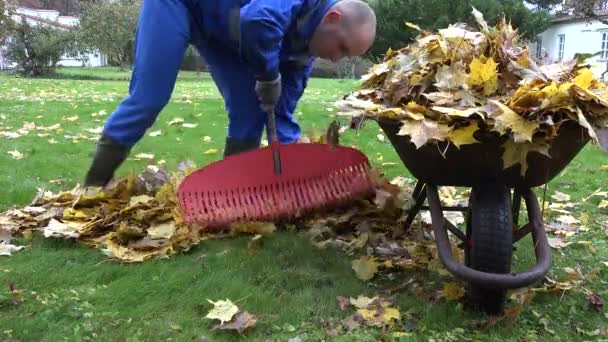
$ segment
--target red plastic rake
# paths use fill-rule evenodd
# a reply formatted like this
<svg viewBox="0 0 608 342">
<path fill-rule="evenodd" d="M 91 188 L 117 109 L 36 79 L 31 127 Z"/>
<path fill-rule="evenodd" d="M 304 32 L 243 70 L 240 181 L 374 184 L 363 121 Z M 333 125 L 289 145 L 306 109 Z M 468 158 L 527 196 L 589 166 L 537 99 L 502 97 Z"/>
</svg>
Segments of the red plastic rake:
<svg viewBox="0 0 608 342">
<path fill-rule="evenodd" d="M 358 150 L 346 147 L 315 143 L 307 144 L 280 144 L 277 139 L 273 112 L 270 116 L 271 141 L 270 146 L 228 157 L 189 174 L 179 186 L 178 196 L 185 223 L 198 223 L 210 226 L 220 226 L 239 221 L 263 221 L 292 217 L 305 212 L 327 208 L 370 194 L 373 190 L 373 184 L 368 175 L 369 165 L 367 157 Z"/>
</svg>

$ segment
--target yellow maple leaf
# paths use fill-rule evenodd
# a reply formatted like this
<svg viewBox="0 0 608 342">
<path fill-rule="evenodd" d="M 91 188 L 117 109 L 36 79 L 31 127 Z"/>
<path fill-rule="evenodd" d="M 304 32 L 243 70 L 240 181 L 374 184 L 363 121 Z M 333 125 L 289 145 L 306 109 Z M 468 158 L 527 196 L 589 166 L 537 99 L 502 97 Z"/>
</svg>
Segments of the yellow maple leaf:
<svg viewBox="0 0 608 342">
<path fill-rule="evenodd" d="M 509 138 L 502 147 L 505 149 L 502 157 L 503 161 L 503 168 L 506 169 L 520 163 L 521 167 L 520 175 L 525 176 L 528 168 L 527 157 L 529 152 L 536 152 L 544 155 L 550 157 L 549 150 L 550 146 L 545 142 L 541 142 L 529 143 L 531 142 L 516 143 Z"/>
<path fill-rule="evenodd" d="M 378 270 L 378 264 L 375 259 L 375 257 L 366 256 L 362 256 L 361 258 L 352 261 L 352 268 L 355 272 L 358 278 L 362 280 L 369 280 L 373 278 L 375 274 Z"/>
<path fill-rule="evenodd" d="M 238 307 L 234 304 L 228 299 L 224 301 L 220 301 L 214 302 L 208 299 L 207 300 L 208 302 L 214 305 L 214 308 L 204 317 L 210 319 L 218 319 L 222 323 L 230 321 L 233 317 L 239 311 Z"/>
<path fill-rule="evenodd" d="M 359 295 L 356 299 L 352 297 L 349 298 L 351 304 L 358 308 L 363 309 L 367 308 L 374 301 L 378 299 L 378 297 L 374 297 L 370 298 L 365 296 Z"/>
<path fill-rule="evenodd" d="M 388 307 L 387 304 L 380 307 L 374 307 L 370 309 L 358 309 L 357 312 L 366 322 L 367 325 L 381 327 L 381 326 L 392 325 L 394 320 L 400 320 L 400 313 L 397 309 Z"/>
<path fill-rule="evenodd" d="M 470 70 L 471 70 L 468 82 L 470 86 L 483 88 L 483 96 L 489 96 L 495 93 L 498 89 L 498 80 L 497 65 L 491 56 L 485 63 L 476 57 L 470 64 Z"/>
<path fill-rule="evenodd" d="M 448 137 L 449 131 L 449 126 L 428 120 L 421 121 L 402 121 L 403 125 L 397 135 L 405 135 L 410 136 L 411 142 L 415 144 L 417 148 L 419 148 L 426 144 L 429 140 L 434 139 L 440 141 L 444 141 Z"/>
<path fill-rule="evenodd" d="M 492 113 L 495 123 L 493 130 L 505 135 L 507 129 L 510 129 L 513 133 L 513 140 L 517 143 L 527 141 L 531 142 L 533 134 L 539 127 L 538 123 L 527 120 L 519 115 L 507 106 L 496 100 L 489 100 L 489 102 L 495 105 L 500 109 L 496 112 Z"/>
<path fill-rule="evenodd" d="M 450 282 L 452 283 L 445 283 L 444 286 L 442 293 L 445 298 L 450 301 L 454 300 L 458 300 L 464 296 L 465 292 L 464 288 L 460 285 L 456 283 Z"/>
<path fill-rule="evenodd" d="M 551 84 L 545 87 L 541 91 L 541 95 L 544 99 L 541 104 L 540 109 L 546 109 L 550 108 L 555 109 L 565 108 L 574 105 L 574 100 L 570 94 L 570 88 L 573 84 L 568 82 L 562 84 L 558 87 L 556 83 L 552 82 Z"/>
<path fill-rule="evenodd" d="M 480 143 L 474 137 L 474 133 L 479 130 L 479 125 L 477 121 L 472 121 L 468 126 L 450 131 L 448 137 L 451 142 L 458 148 L 463 145 L 473 144 L 476 143 Z"/>
<path fill-rule="evenodd" d="M 588 68 L 584 68 L 580 70 L 579 70 L 578 74 L 574 79 L 573 83 L 577 85 L 583 89 L 588 89 L 594 82 L 594 74 Z"/>
</svg>

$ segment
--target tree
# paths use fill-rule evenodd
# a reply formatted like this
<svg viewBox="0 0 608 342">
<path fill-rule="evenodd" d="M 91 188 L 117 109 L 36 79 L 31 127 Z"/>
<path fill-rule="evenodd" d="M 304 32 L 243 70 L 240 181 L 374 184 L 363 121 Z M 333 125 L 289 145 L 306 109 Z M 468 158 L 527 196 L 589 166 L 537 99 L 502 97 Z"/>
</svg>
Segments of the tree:
<svg viewBox="0 0 608 342">
<path fill-rule="evenodd" d="M 78 0 L 38 0 L 42 9 L 53 9 L 59 11 L 63 15 L 78 15 L 80 8 L 80 4 Z"/>
<path fill-rule="evenodd" d="M 24 17 L 21 22 L 17 22 L 12 35 L 13 39 L 8 43 L 7 48 L 6 56 L 9 61 L 17 64 L 16 71 L 22 75 L 27 76 L 39 76 L 48 74 L 54 72 L 57 64 L 63 55 L 73 52 L 74 37 L 73 32 L 42 23 L 34 26 L 29 24 Z"/>
<path fill-rule="evenodd" d="M 14 23 L 11 17 L 13 10 L 13 5 L 12 1 L 6 0 L 0 0 L 0 45 L 4 42 L 6 38 L 8 38 L 12 32 L 14 27 Z"/>
<path fill-rule="evenodd" d="M 133 49 L 135 37 L 135 33 L 141 2 L 140 0 L 99 0 L 97 1 L 92 1 L 81 4 L 81 15 L 78 30 L 79 42 L 82 43 L 85 49 L 92 50 L 99 49 L 107 55 L 111 61 L 120 65 L 121 69 L 124 69 L 133 63 Z"/>
<path fill-rule="evenodd" d="M 608 10 L 608 1 L 604 0 L 566 0 L 563 5 L 561 11 L 575 16 L 585 18 L 598 20 L 605 24 L 608 24 L 608 20 L 606 20 L 604 16 Z"/>
<path fill-rule="evenodd" d="M 406 28 L 404 23 L 408 21 L 418 25 L 423 29 L 432 30 L 443 28 L 457 22 L 464 22 L 476 27 L 475 20 L 471 12 L 473 6 L 483 13 L 487 21 L 492 24 L 499 20 L 502 15 L 506 16 L 525 38 L 532 38 L 550 26 L 550 16 L 547 10 L 541 9 L 531 9 L 525 5 L 523 0 L 452 0 L 448 1 L 442 0 L 379 0 L 371 3 L 375 10 L 378 18 L 378 29 L 377 40 L 370 52 L 370 57 L 381 57 L 389 47 L 396 48 L 402 47 L 416 37 L 417 32 Z M 552 0 L 536 1 L 533 5 L 544 7 L 556 1 Z"/>
</svg>

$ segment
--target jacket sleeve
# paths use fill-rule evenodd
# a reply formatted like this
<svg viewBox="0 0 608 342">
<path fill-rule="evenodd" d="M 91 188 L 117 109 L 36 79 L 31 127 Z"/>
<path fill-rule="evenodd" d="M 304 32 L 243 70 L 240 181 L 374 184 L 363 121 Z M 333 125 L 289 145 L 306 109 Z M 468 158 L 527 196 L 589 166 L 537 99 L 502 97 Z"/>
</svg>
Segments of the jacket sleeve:
<svg viewBox="0 0 608 342">
<path fill-rule="evenodd" d="M 279 0 L 253 0 L 241 9 L 240 18 L 240 42 L 241 54 L 243 58 L 249 65 L 256 79 L 262 81 L 268 81 L 276 79 L 279 74 L 279 55 L 281 48 L 283 38 L 291 23 L 293 18 L 301 6 L 301 1 Z"/>
<path fill-rule="evenodd" d="M 295 68 L 291 67 L 286 67 L 282 69 L 282 89 L 283 89 L 277 110 L 281 113 L 288 116 L 292 116 L 305 90 L 312 71 L 313 61 L 312 59 L 309 63 L 304 66 L 299 66 Z"/>
</svg>

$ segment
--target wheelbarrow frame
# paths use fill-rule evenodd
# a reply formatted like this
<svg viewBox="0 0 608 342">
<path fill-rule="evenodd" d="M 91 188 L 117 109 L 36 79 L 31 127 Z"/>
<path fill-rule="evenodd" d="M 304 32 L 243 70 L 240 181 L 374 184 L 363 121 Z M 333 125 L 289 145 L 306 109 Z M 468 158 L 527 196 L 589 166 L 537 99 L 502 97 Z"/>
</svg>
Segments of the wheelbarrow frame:
<svg viewBox="0 0 608 342">
<path fill-rule="evenodd" d="M 432 224 L 440 259 L 449 272 L 472 284 L 489 288 L 510 289 L 525 287 L 542 279 L 551 268 L 551 255 L 540 206 L 532 188 L 546 184 L 562 171 L 590 140 L 586 131 L 575 122 L 565 122 L 561 126 L 549 149 L 550 158 L 538 153 L 530 153 L 527 158 L 529 167 L 525 176 L 521 176 L 518 165 L 503 170 L 502 147 L 508 137 L 479 132 L 474 137 L 481 143 L 462 146 L 458 149 L 448 142 L 440 142 L 416 148 L 408 136 L 399 136 L 400 122 L 378 118 L 376 121 L 387 136 L 405 166 L 418 181 L 413 192 L 415 202 L 405 222 L 406 232 L 420 210 L 430 210 Z M 536 264 L 525 272 L 501 274 L 479 271 L 458 262 L 452 254 L 452 249 L 448 236 L 448 230 L 462 240 L 461 247 L 466 248 L 468 241 L 464 233 L 444 218 L 443 211 L 468 211 L 469 207 L 442 207 L 438 192 L 438 186 L 479 187 L 492 182 L 502 184 L 513 190 L 512 205 L 512 215 L 514 223 L 513 244 L 530 233 L 532 234 L 536 259 Z M 528 223 L 519 226 L 519 213 L 522 199 L 525 200 L 528 216 Z M 428 206 L 423 205 L 428 199 Z"/>
</svg>

